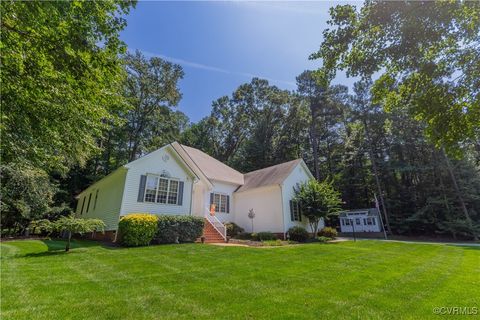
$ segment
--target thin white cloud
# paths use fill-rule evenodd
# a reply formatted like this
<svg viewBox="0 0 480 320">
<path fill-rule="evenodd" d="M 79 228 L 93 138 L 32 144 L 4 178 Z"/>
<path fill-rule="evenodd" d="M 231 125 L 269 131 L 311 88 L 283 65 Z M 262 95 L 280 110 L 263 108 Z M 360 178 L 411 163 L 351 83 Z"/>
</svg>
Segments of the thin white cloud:
<svg viewBox="0 0 480 320">
<path fill-rule="evenodd" d="M 145 55 L 151 57 L 159 57 L 165 60 L 184 66 L 208 71 L 215 72 L 248 78 L 257 78 L 264 79 L 272 83 L 281 84 L 287 85 L 291 87 L 295 87 L 296 86 L 295 82 L 275 79 L 256 74 L 242 72 L 238 72 L 199 63 L 186 60 L 180 58 L 172 57 L 161 54 L 144 51 L 140 51 Z"/>
<path fill-rule="evenodd" d="M 355 0 L 351 1 L 343 0 L 338 1 L 326 0 L 321 1 L 315 0 L 300 1 L 280 0 L 282 1 L 275 0 L 263 1 L 232 1 L 235 5 L 247 8 L 270 11 L 275 10 L 297 14 L 318 15 L 326 15 L 328 18 L 328 12 L 329 8 L 339 4 L 362 4 L 364 0 Z"/>
</svg>

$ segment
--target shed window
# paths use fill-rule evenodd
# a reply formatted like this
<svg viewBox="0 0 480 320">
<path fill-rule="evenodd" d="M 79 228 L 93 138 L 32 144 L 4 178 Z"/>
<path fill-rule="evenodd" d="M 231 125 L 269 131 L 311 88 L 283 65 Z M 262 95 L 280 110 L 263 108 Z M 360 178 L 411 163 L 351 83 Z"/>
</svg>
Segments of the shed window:
<svg viewBox="0 0 480 320">
<path fill-rule="evenodd" d="M 360 218 L 356 218 L 355 221 L 356 221 L 356 225 L 360 225 L 361 223 L 361 222 Z"/>
</svg>

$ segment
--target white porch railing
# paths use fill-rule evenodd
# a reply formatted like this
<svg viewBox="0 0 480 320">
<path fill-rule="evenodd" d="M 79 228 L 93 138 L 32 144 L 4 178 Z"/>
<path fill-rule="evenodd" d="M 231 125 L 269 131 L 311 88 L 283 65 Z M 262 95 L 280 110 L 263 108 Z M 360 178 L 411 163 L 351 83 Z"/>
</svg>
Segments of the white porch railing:
<svg viewBox="0 0 480 320">
<path fill-rule="evenodd" d="M 225 225 L 215 216 L 210 214 L 209 210 L 207 210 L 205 214 L 205 217 L 208 221 L 213 226 L 216 231 L 218 231 L 225 241 L 227 240 L 227 233 Z"/>
</svg>

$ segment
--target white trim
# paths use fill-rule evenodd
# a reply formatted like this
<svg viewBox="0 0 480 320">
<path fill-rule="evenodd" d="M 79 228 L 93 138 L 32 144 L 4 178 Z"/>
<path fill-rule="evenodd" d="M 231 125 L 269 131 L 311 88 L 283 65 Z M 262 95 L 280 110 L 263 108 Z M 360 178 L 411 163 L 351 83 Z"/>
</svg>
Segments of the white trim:
<svg viewBox="0 0 480 320">
<path fill-rule="evenodd" d="M 213 184 L 211 181 L 200 168 L 193 159 L 183 147 L 182 145 L 175 141 L 169 144 L 169 146 L 174 150 L 177 155 L 184 163 L 194 174 L 197 178 L 205 183 L 209 189 L 213 188 Z M 186 159 L 187 157 L 191 163 L 196 169 L 198 171 L 195 171 Z M 183 152 L 185 156 L 181 156 Z"/>
<path fill-rule="evenodd" d="M 283 187 L 284 187 L 283 183 L 279 185 L 281 201 L 282 215 L 283 233 L 284 240 L 286 240 L 286 234 L 287 232 L 285 222 L 285 209 L 284 202 Z"/>
</svg>

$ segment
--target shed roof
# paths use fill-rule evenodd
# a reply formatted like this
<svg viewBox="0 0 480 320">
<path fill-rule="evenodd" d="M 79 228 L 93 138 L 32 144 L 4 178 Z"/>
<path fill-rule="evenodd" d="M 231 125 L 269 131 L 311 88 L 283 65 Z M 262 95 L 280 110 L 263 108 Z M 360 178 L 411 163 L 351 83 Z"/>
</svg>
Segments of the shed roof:
<svg viewBox="0 0 480 320">
<path fill-rule="evenodd" d="M 364 209 L 359 209 L 347 210 L 343 211 L 338 215 L 341 217 L 345 217 L 350 214 L 351 215 L 357 213 L 361 213 L 365 214 L 369 216 L 377 216 L 378 214 L 378 210 L 375 208 L 366 208 Z"/>
</svg>

